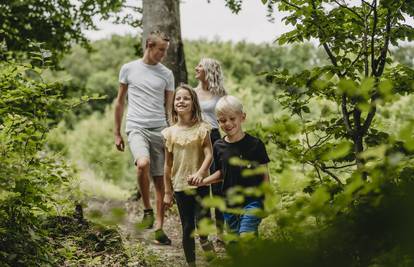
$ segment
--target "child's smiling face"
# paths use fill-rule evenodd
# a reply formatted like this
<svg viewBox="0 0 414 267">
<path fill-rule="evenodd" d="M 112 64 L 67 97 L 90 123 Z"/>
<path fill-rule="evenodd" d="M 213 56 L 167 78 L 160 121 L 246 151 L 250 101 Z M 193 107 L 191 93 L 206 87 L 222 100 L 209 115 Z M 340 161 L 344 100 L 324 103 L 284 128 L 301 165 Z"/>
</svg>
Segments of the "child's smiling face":
<svg viewBox="0 0 414 267">
<path fill-rule="evenodd" d="M 241 112 L 228 111 L 224 113 L 217 114 L 217 119 L 220 127 L 229 137 L 234 136 L 241 133 L 243 131 L 242 130 L 241 126 L 244 121 L 246 116 L 245 113 Z"/>
<path fill-rule="evenodd" d="M 193 100 L 191 95 L 189 91 L 185 89 L 178 89 L 178 91 L 176 93 L 174 101 L 174 108 L 177 113 L 178 114 L 182 114 L 192 112 L 193 108 Z"/>
</svg>

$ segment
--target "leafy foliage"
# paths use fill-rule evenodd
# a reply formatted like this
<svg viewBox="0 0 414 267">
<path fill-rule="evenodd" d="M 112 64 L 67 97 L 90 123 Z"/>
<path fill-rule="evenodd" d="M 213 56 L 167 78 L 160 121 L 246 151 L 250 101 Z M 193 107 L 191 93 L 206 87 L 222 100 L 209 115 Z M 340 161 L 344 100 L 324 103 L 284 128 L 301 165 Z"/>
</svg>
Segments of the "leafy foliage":
<svg viewBox="0 0 414 267">
<path fill-rule="evenodd" d="M 73 208 L 76 189 L 71 183 L 75 174 L 72 168 L 66 164 L 61 157 L 47 153 L 43 150 L 47 134 L 52 126 L 56 124 L 66 110 L 76 106 L 91 99 L 86 96 L 83 100 L 77 99 L 61 99 L 61 85 L 57 83 L 45 83 L 42 78 L 42 69 L 28 64 L 19 64 L 9 61 L 2 61 L 0 71 L 0 189 L 0 261 L 8 266 L 46 265 L 52 263 L 46 232 L 42 229 L 41 224 L 47 216 L 59 214 Z M 36 51 L 32 54 L 43 62 L 47 61 L 43 54 Z"/>
<path fill-rule="evenodd" d="M 8 50 L 16 52 L 25 52 L 30 51 L 30 42 L 43 43 L 46 50 L 50 51 L 54 54 L 59 55 L 63 52 L 67 52 L 74 42 L 87 46 L 88 41 L 81 30 L 90 29 L 96 29 L 94 16 L 98 16 L 102 19 L 108 19 L 115 16 L 115 21 L 122 22 L 129 22 L 135 25 L 140 24 L 134 18 L 135 16 L 129 15 L 124 17 L 116 14 L 127 9 L 131 9 L 135 12 L 141 12 L 139 6 L 130 6 L 126 7 L 124 0 L 75 1 L 66 0 L 40 1 L 29 0 L 27 1 L 9 1 L 0 3 L 0 42 L 4 42 Z"/>
<path fill-rule="evenodd" d="M 277 204 L 267 202 L 267 208 L 278 227 L 268 233 L 272 240 L 264 254 L 269 255 L 271 250 L 280 251 L 281 265 L 290 266 L 317 265 L 322 266 L 338 265 L 342 262 L 344 266 L 367 266 L 412 265 L 413 233 L 409 226 L 412 222 L 411 216 L 401 219 L 410 212 L 412 200 L 409 192 L 412 185 L 413 152 L 412 148 L 413 130 L 412 116 L 392 108 L 399 99 L 410 101 L 413 90 L 413 71 L 403 53 L 411 48 L 394 49 L 394 57 L 401 62 L 392 62 L 389 47 L 407 39 L 412 41 L 414 30 L 412 26 L 404 23 L 404 16 L 413 17 L 412 3 L 401 1 L 363 1 L 359 3 L 348 1 L 283 0 L 264 2 L 290 14 L 283 18 L 285 23 L 294 26 L 293 30 L 282 35 L 278 40 L 280 44 L 298 43 L 315 38 L 324 50 L 329 61 L 323 65 L 293 73 L 289 69 L 277 68 L 267 74 L 267 80 L 277 85 L 274 96 L 290 114 L 276 117 L 273 124 L 254 131 L 284 151 L 280 166 L 273 175 L 278 178 L 275 192 L 269 191 L 270 199 L 279 200 Z M 259 252 L 253 247 L 243 258 L 238 254 L 245 245 L 241 244 L 232 255 L 230 265 L 235 263 L 242 264 Z M 395 128 L 383 127 L 389 116 L 393 118 Z M 281 256 L 284 251 L 288 257 Z"/>
</svg>

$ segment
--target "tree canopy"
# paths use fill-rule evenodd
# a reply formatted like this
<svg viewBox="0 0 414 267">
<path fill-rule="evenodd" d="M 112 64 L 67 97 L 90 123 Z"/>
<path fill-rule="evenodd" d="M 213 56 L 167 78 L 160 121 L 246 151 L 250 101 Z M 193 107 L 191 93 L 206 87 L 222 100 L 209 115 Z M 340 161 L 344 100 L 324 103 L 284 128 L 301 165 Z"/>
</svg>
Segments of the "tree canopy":
<svg viewBox="0 0 414 267">
<path fill-rule="evenodd" d="M 59 55 L 68 51 L 74 43 L 87 44 L 87 40 L 83 32 L 85 30 L 97 29 L 96 24 L 96 19 L 111 19 L 116 22 L 127 22 L 135 25 L 139 25 L 139 20 L 130 14 L 124 16 L 119 13 L 127 9 L 131 9 L 139 14 L 141 10 L 138 6 L 127 6 L 124 0 L 104 0 L 94 1 L 90 0 L 84 1 L 60 0 L 43 1 L 29 0 L 26 1 L 16 0 L 0 2 L 0 40 L 8 51 L 29 51 L 31 42 L 39 43 L 43 43 L 43 48 Z"/>
</svg>

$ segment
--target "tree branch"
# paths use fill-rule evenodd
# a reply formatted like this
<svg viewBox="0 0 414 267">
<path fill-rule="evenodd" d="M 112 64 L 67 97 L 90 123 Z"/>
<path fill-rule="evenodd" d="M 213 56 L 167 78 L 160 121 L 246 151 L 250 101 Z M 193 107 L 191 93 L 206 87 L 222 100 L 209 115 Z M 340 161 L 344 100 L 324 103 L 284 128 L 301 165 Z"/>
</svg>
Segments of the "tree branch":
<svg viewBox="0 0 414 267">
<path fill-rule="evenodd" d="M 299 10 L 302 9 L 300 7 L 285 0 L 280 1 L 286 4 Z"/>
<path fill-rule="evenodd" d="M 353 132 L 353 130 L 350 123 L 348 110 L 347 109 L 347 99 L 345 94 L 342 94 L 342 100 L 341 107 L 343 119 L 345 126 L 347 132 L 349 136 L 352 136 Z"/>
<path fill-rule="evenodd" d="M 375 56 L 375 36 L 377 28 L 378 19 L 377 8 L 377 4 L 376 0 L 374 0 L 372 5 L 373 15 L 373 26 L 371 34 L 371 77 L 372 75 L 376 76 L 376 70 L 378 62 L 376 61 Z"/>
<path fill-rule="evenodd" d="M 321 170 L 330 176 L 339 184 L 342 186 L 343 186 L 343 184 L 339 178 L 338 176 L 337 176 L 333 173 L 327 169 L 324 167 L 326 166 L 318 165 L 315 163 L 319 168 Z"/>
<path fill-rule="evenodd" d="M 337 61 L 331 50 L 326 42 L 322 42 L 322 44 L 326 52 L 332 63 L 336 68 L 337 66 Z M 316 9 L 315 1 L 313 0 L 311 1 L 313 10 L 312 15 L 312 17 L 316 20 L 317 20 Z M 313 22 L 313 24 L 317 27 L 319 31 L 317 32 L 323 37 L 325 37 L 325 35 L 322 28 L 321 28 L 320 24 Z M 337 75 L 341 75 L 340 71 Z"/>
<path fill-rule="evenodd" d="M 340 3 L 336 0 L 333 1 L 341 7 L 348 10 L 349 11 L 355 15 L 360 19 L 362 20 L 360 21 L 364 21 L 364 20 L 361 15 L 356 12 L 356 11 L 349 7 L 345 4 L 342 4 Z"/>
<path fill-rule="evenodd" d="M 349 167 L 353 166 L 357 166 L 356 165 L 354 162 L 353 164 L 349 164 L 340 166 L 324 166 L 325 169 L 340 169 Z"/>
<path fill-rule="evenodd" d="M 317 173 L 319 179 L 322 185 L 323 182 L 319 169 L 316 165 L 313 165 L 313 166 L 315 169 Z"/>
<path fill-rule="evenodd" d="M 363 53 L 365 49 L 363 48 L 362 47 L 358 54 L 356 58 L 354 60 L 348 67 L 341 76 L 344 77 L 348 74 L 348 72 L 355 64 L 359 59 Z"/>
<path fill-rule="evenodd" d="M 376 99 L 380 96 L 379 95 L 377 92 L 373 94 L 371 98 L 371 107 L 366 119 L 363 125 L 361 131 L 362 129 L 362 133 L 364 136 L 367 132 L 371 124 L 376 113 L 376 108 L 375 103 Z"/>
<path fill-rule="evenodd" d="M 373 106 L 370 110 L 365 121 L 363 125 L 362 130 L 363 135 L 365 135 L 367 132 L 371 124 L 376 113 L 376 106 Z"/>
<path fill-rule="evenodd" d="M 366 4 L 368 6 L 372 9 L 374 7 L 366 1 L 364 0 L 362 0 L 362 3 Z"/>
<path fill-rule="evenodd" d="M 391 23 L 392 16 L 391 15 L 391 11 L 388 9 L 387 15 L 386 26 L 385 38 L 384 45 L 381 51 L 381 53 L 378 59 L 378 64 L 376 67 L 379 69 L 375 69 L 375 76 L 381 76 L 385 67 L 386 60 L 387 56 L 388 48 L 390 39 Z"/>
</svg>

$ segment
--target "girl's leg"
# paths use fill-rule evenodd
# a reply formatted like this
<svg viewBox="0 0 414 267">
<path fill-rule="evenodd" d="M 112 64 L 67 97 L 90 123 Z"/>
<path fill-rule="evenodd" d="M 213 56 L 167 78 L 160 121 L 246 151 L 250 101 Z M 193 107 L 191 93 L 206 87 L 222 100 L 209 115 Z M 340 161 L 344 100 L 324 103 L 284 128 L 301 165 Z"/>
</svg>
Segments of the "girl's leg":
<svg viewBox="0 0 414 267">
<path fill-rule="evenodd" d="M 204 208 L 201 204 L 202 200 L 206 197 L 210 197 L 210 190 L 209 186 L 201 186 L 197 188 L 197 200 L 195 208 L 196 221 L 197 225 L 202 219 L 211 219 L 211 215 L 210 210 L 209 208 Z M 200 239 L 204 239 L 206 240 L 208 236 L 204 235 L 200 235 Z"/>
<path fill-rule="evenodd" d="M 210 210 L 211 209 L 202 207 L 201 203 L 204 197 L 210 197 L 210 190 L 209 186 L 203 186 L 197 188 L 197 194 L 195 210 L 197 224 L 203 219 L 211 219 L 211 215 Z M 203 250 L 213 250 L 212 246 L 209 242 L 208 239 L 208 235 L 201 235 L 200 233 L 200 242 L 202 246 Z"/>
<path fill-rule="evenodd" d="M 193 236 L 192 238 L 192 233 L 195 229 L 195 200 L 194 196 L 188 195 L 184 192 L 175 192 L 175 197 L 177 204 L 179 212 L 182 225 L 183 238 L 182 239 L 185 256 L 187 263 L 195 263 L 195 241 Z"/>
</svg>

